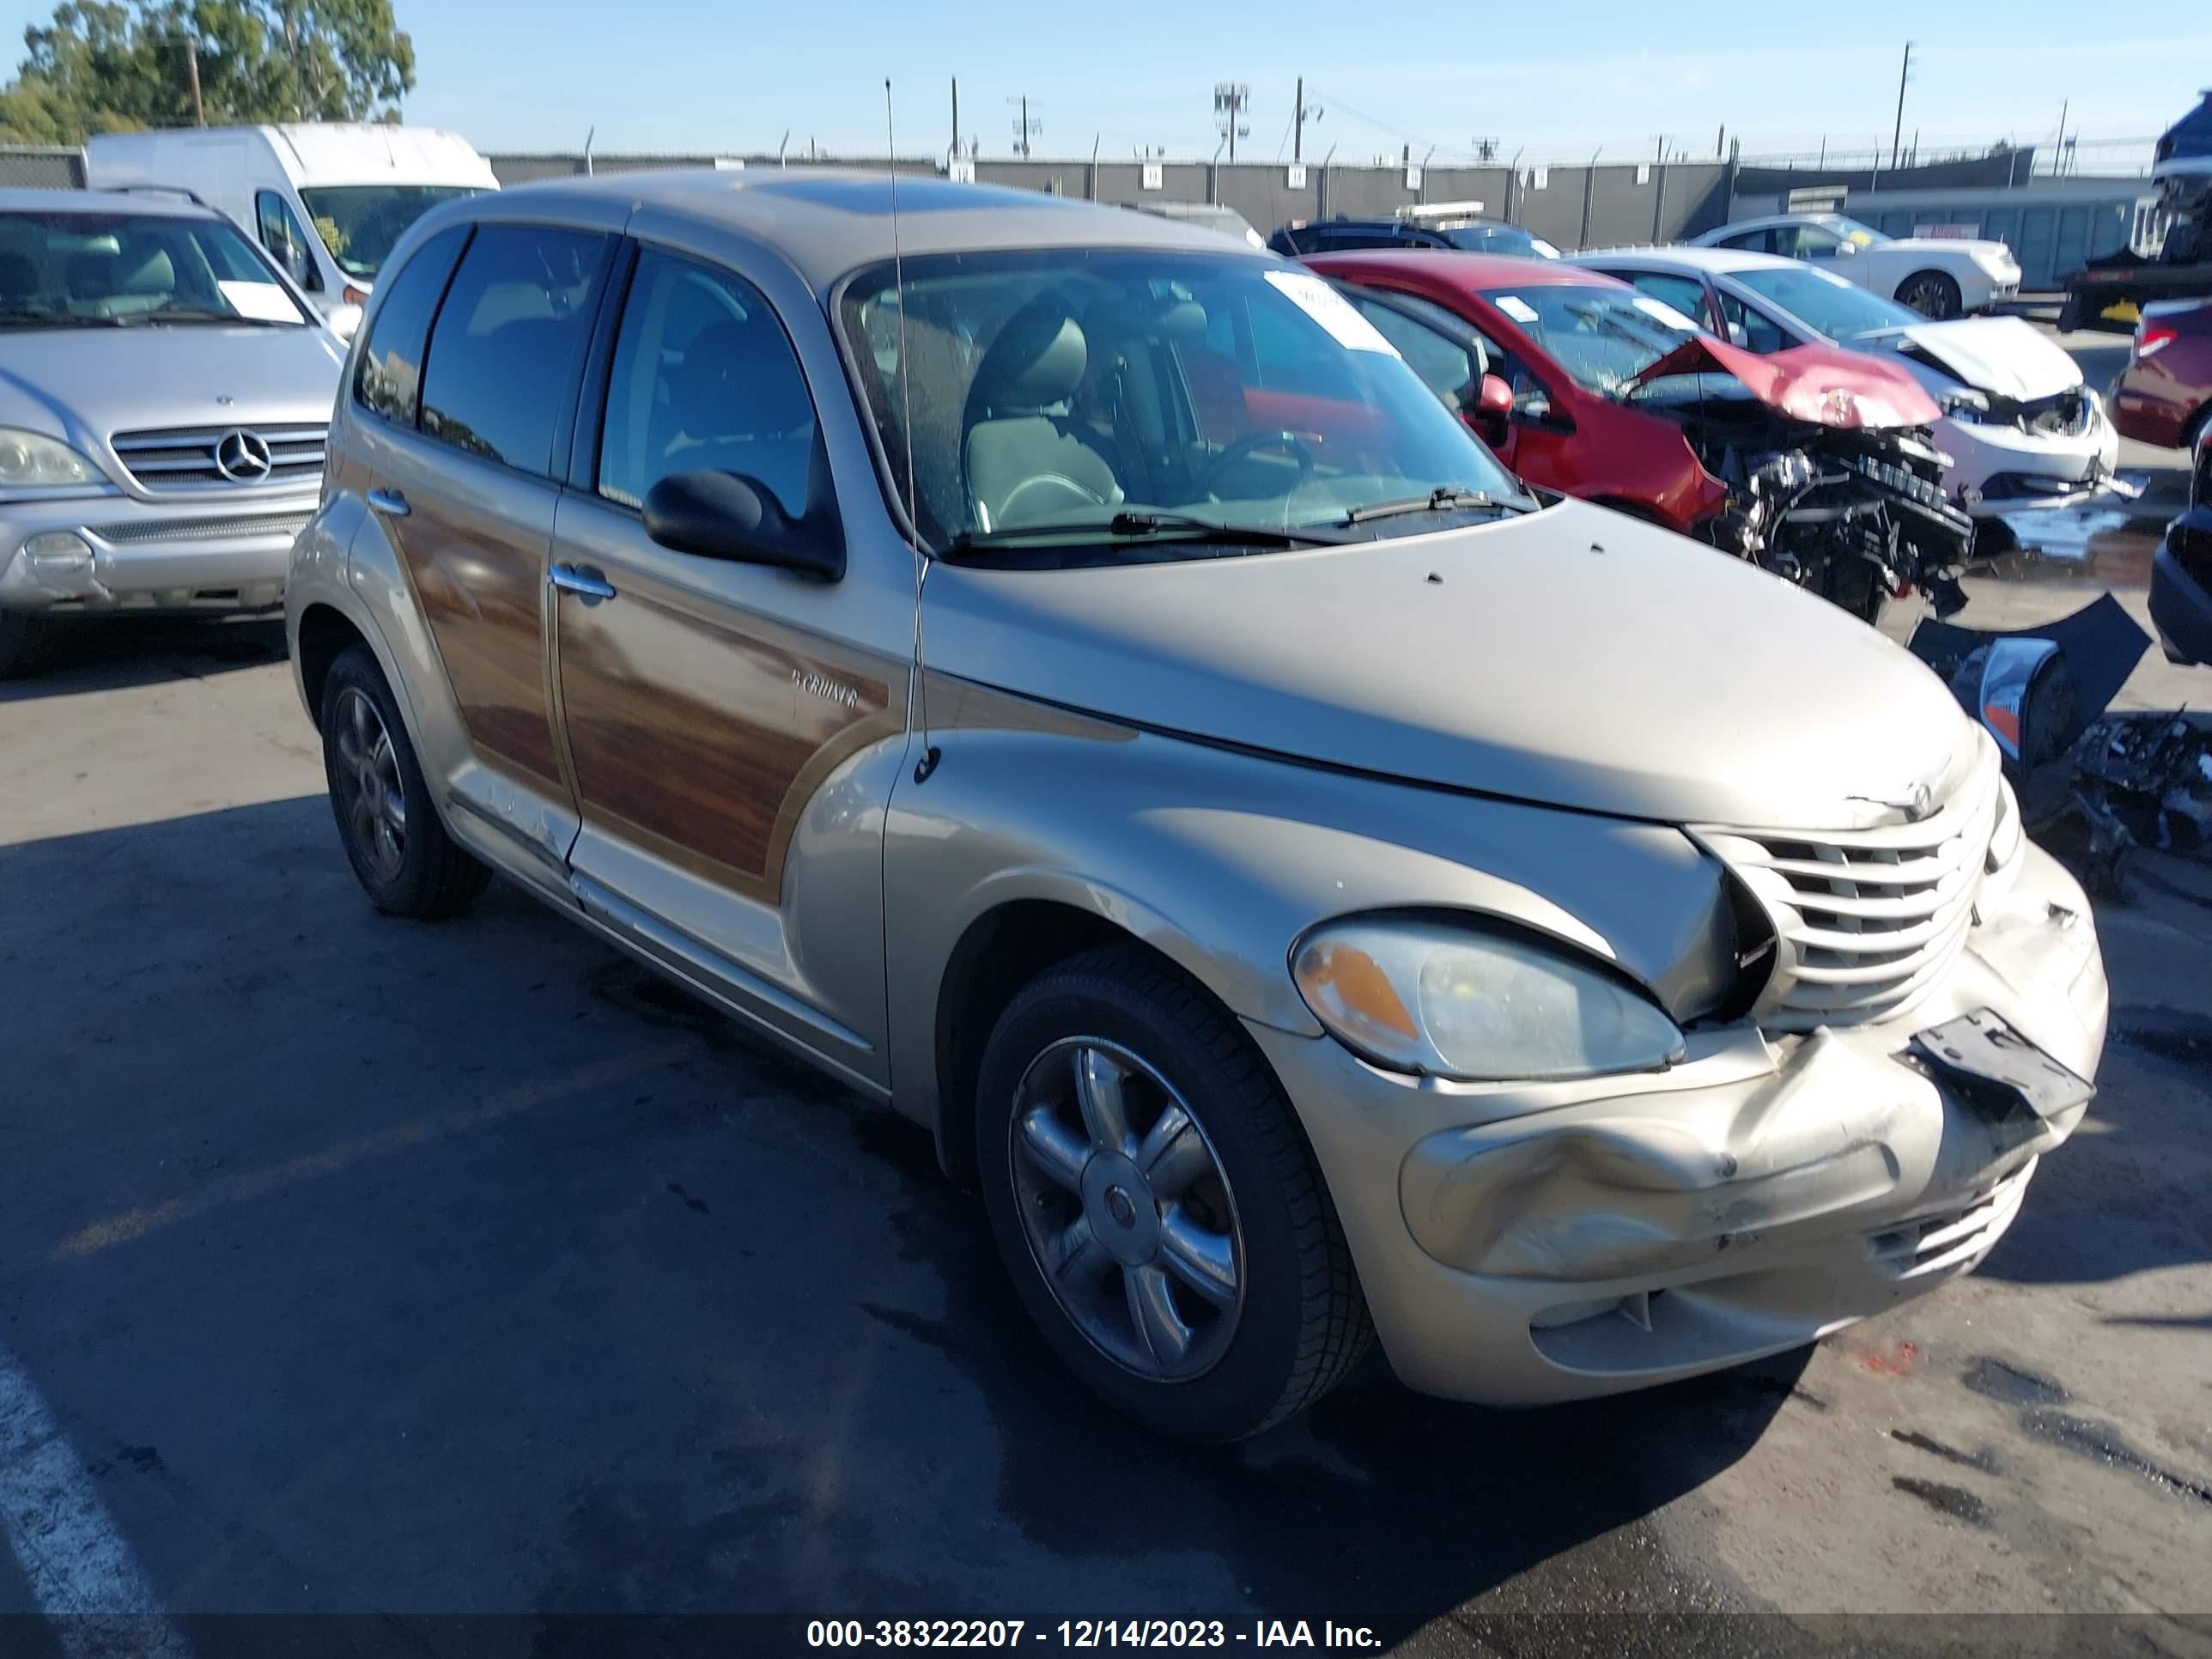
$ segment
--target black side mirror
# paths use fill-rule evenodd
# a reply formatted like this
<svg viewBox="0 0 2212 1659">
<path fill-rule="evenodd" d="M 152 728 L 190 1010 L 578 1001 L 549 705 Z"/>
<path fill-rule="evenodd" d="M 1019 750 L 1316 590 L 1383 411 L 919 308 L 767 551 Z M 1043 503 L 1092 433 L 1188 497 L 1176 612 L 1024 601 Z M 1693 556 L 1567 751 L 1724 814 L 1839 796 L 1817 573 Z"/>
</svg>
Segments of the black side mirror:
<svg viewBox="0 0 2212 1659">
<path fill-rule="evenodd" d="M 743 475 L 703 469 L 665 476 L 649 489 L 643 503 L 644 528 L 652 540 L 670 550 L 698 556 L 788 568 L 831 581 L 842 579 L 847 558 L 841 528 L 832 514 L 811 512 L 803 519 L 791 519 L 766 485 Z"/>
</svg>

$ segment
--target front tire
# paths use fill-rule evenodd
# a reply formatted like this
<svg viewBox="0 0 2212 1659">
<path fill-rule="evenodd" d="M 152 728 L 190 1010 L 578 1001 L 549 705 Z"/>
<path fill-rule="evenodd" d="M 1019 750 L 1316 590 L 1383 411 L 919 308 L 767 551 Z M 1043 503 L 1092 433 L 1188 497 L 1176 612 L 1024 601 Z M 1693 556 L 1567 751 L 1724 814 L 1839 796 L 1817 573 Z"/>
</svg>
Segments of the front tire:
<svg viewBox="0 0 2212 1659">
<path fill-rule="evenodd" d="M 1896 301 L 1936 321 L 1959 317 L 1964 307 L 1959 283 L 1944 272 L 1926 270 L 1908 276 L 1896 289 Z"/>
<path fill-rule="evenodd" d="M 1182 1440 L 1218 1443 L 1248 1437 L 1304 1409 L 1334 1388 L 1367 1348 L 1372 1328 L 1334 1206 L 1292 1108 L 1261 1055 L 1229 1013 L 1176 969 L 1132 945 L 1091 950 L 1052 969 L 1019 993 L 1000 1019 L 982 1059 L 976 1104 L 980 1182 L 995 1240 L 1029 1314 L 1060 1359 L 1099 1397 L 1158 1432 Z"/>
<path fill-rule="evenodd" d="M 320 720 L 330 799 L 348 860 L 370 902 L 380 912 L 420 920 L 442 919 L 466 909 L 488 885 L 491 871 L 450 839 L 439 819 L 391 690 L 368 647 L 357 645 L 342 653 L 330 669 L 324 688 Z"/>
</svg>

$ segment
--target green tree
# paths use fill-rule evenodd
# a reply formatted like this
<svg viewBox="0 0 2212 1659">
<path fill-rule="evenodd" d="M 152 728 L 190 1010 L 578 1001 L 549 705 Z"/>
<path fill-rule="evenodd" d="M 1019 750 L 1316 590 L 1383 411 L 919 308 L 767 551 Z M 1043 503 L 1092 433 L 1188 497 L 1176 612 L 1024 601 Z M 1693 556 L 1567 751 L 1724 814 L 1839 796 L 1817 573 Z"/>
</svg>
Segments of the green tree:
<svg viewBox="0 0 2212 1659">
<path fill-rule="evenodd" d="M 197 58 L 201 106 L 209 125 L 290 120 L 397 119 L 396 100 L 414 86 L 414 55 L 410 38 L 396 26 L 390 0 L 64 0 L 48 23 L 26 27 L 24 57 L 14 82 L 0 91 L 0 142 L 76 144 L 93 131 L 192 124 L 191 70 Z"/>
</svg>

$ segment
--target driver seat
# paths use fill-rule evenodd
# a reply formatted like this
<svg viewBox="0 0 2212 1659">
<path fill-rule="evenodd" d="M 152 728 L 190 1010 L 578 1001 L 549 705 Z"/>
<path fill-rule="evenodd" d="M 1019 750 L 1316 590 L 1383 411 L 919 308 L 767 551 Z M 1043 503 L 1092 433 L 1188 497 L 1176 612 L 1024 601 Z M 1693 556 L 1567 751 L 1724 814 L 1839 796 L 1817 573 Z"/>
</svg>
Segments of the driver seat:
<svg viewBox="0 0 2212 1659">
<path fill-rule="evenodd" d="M 1091 507 L 1118 505 L 1125 494 L 1108 459 L 1079 436 L 1070 418 L 1047 411 L 1068 401 L 1083 380 L 1089 353 L 1081 327 L 1058 296 L 1048 294 L 1029 302 L 1009 319 L 979 362 L 963 410 L 963 471 L 977 528 L 986 531 L 1011 525 L 1048 523 Z"/>
</svg>

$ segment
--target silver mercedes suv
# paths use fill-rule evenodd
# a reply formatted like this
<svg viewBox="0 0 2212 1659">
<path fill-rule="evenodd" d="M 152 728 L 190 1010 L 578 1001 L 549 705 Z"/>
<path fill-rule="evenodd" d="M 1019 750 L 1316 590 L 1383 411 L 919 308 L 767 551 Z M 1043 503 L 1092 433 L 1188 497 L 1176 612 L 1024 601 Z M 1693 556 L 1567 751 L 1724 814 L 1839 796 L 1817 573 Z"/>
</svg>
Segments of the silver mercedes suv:
<svg viewBox="0 0 2212 1659">
<path fill-rule="evenodd" d="M 1166 1433 L 1216 1440 L 1252 1433 L 1318 1399 L 1376 1338 L 1407 1383 L 1463 1399 L 1529 1404 L 1637 1388 L 1806 1343 L 1968 1271 L 2006 1231 L 2037 1164 L 2083 1121 L 2105 1031 L 2107 989 L 2081 888 L 2025 836 L 1995 748 L 1930 673 L 1860 623 L 1753 568 L 1596 507 L 1527 494 L 1358 313 L 1313 274 L 1206 231 L 1015 191 L 774 171 L 532 185 L 427 215 L 380 283 L 332 425 L 331 491 L 295 547 L 286 605 L 301 696 L 320 731 L 339 842 L 373 904 L 403 917 L 451 915 L 497 870 L 565 916 L 934 1133 L 946 1171 L 980 1191 L 1007 1268 L 1044 1338 L 1085 1385 Z"/>
<path fill-rule="evenodd" d="M 29 665 L 52 618 L 156 611 L 225 611 L 272 607 L 280 603 L 289 550 L 319 497 L 325 439 L 344 348 L 254 245 L 222 216 L 173 194 L 0 191 L 0 678 Z"/>
</svg>

